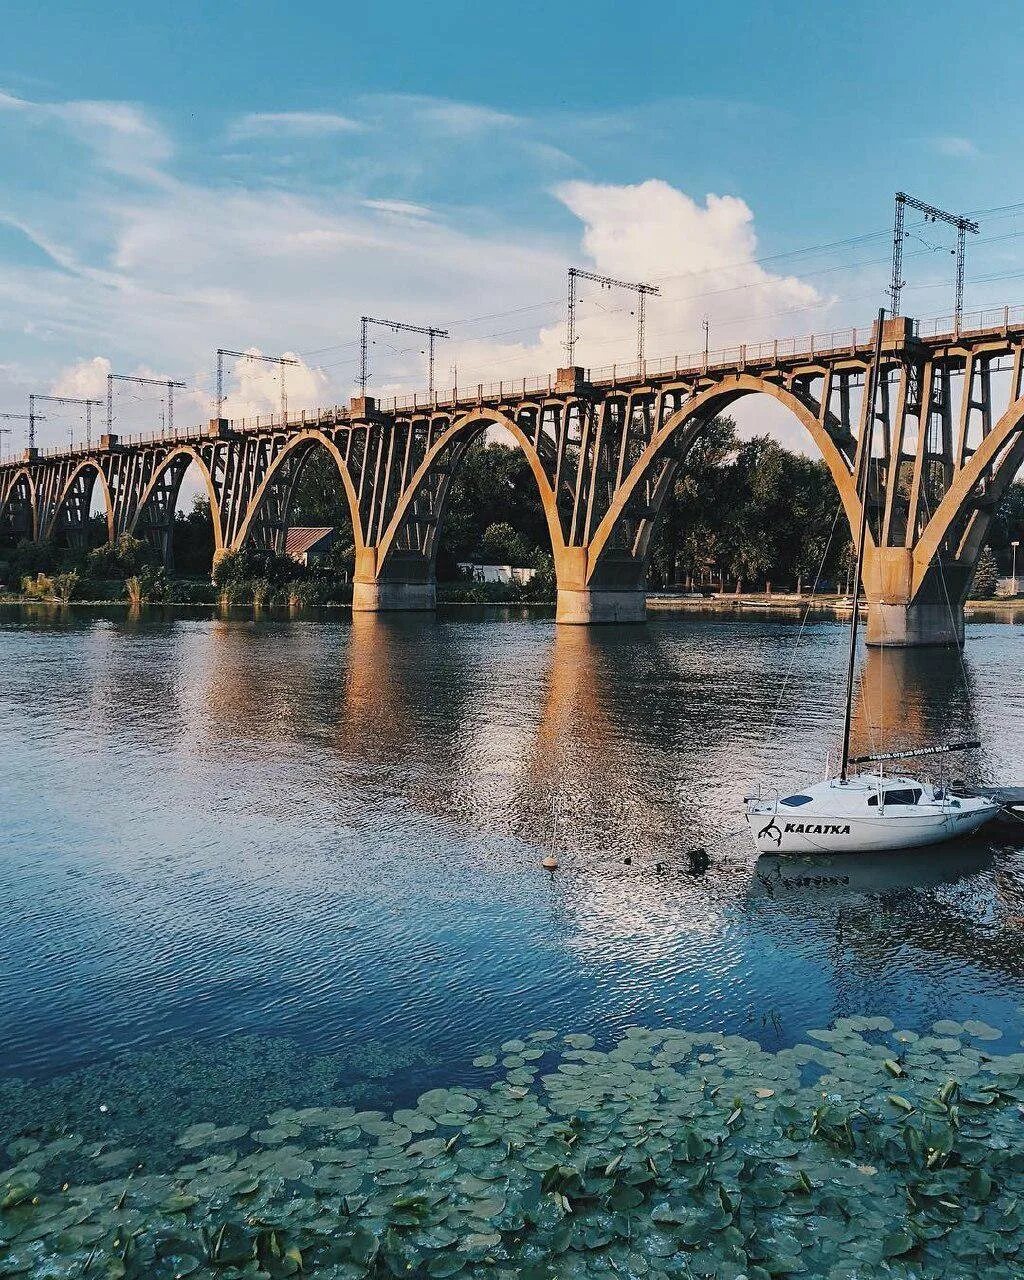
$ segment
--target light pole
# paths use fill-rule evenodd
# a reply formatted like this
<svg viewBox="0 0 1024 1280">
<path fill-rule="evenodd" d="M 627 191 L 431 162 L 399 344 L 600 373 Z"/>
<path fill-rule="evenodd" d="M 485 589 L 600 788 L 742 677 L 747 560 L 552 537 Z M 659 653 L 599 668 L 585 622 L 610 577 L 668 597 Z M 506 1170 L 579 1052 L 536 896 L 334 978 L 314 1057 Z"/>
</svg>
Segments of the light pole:
<svg viewBox="0 0 1024 1280">
<path fill-rule="evenodd" d="M 1017 551 L 1019 544 L 1019 540 L 1015 540 L 1011 542 L 1012 552 L 1012 578 L 1013 586 L 1012 588 L 1014 597 L 1018 595 L 1017 566 Z"/>
</svg>

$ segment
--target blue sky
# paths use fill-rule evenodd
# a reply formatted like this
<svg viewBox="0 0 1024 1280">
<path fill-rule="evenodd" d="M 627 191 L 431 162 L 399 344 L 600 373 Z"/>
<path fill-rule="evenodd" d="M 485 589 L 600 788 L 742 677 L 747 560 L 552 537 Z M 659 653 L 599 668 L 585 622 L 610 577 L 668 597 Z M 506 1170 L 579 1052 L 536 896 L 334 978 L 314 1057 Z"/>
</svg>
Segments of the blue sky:
<svg viewBox="0 0 1024 1280">
<path fill-rule="evenodd" d="M 893 191 L 901 187 L 947 208 L 988 211 L 968 260 L 968 308 L 1024 300 L 1024 207 L 1019 169 L 1020 5 L 995 1 L 975 20 L 959 5 L 759 3 L 700 5 L 394 3 L 390 5 L 179 3 L 166 8 L 8 0 L 0 52 L 0 408 L 20 409 L 30 390 L 95 394 L 108 370 L 184 378 L 178 421 L 207 415 L 216 346 L 299 352 L 304 362 L 288 389 L 293 404 L 344 401 L 355 379 L 357 319 L 362 312 L 451 326 L 453 338 L 438 355 L 439 381 L 488 379 L 546 370 L 560 360 L 565 267 L 572 262 L 617 275 L 658 280 L 665 296 L 649 310 L 649 354 L 696 350 L 707 314 L 714 346 L 866 323 L 883 300 Z M 922 317 L 950 310 L 950 237 L 927 227 L 907 243 L 905 311 Z M 579 360 L 591 366 L 632 358 L 632 323 L 628 300 L 593 289 L 581 303 Z M 386 391 L 425 386 L 424 354 L 417 342 L 381 335 L 373 351 L 373 386 Z M 272 369 L 245 366 L 232 383 L 232 413 L 270 410 L 279 392 Z M 118 405 L 121 430 L 153 425 L 158 403 L 142 394 Z M 56 416 L 45 430 L 63 439 L 70 424 Z"/>
</svg>

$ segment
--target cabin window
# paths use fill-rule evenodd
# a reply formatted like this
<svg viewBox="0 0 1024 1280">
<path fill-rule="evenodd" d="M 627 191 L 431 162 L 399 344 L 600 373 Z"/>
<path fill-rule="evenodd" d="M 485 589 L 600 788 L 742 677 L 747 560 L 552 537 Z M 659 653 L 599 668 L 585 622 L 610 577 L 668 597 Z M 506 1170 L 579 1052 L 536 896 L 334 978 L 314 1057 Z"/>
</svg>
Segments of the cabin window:
<svg viewBox="0 0 1024 1280">
<path fill-rule="evenodd" d="M 916 805 L 920 799 L 922 792 L 917 788 L 896 789 L 884 792 L 884 804 L 910 806 Z"/>
<path fill-rule="evenodd" d="M 884 793 L 882 804 L 887 805 L 895 805 L 912 806 L 918 803 L 923 792 L 917 788 L 905 788 L 907 789 L 889 790 Z M 875 806 L 879 804 L 878 794 L 871 794 L 867 800 L 868 806 Z"/>
<path fill-rule="evenodd" d="M 780 803 L 792 807 L 798 807 L 803 805 L 812 801 L 812 797 L 807 795 L 797 794 L 781 799 Z"/>
</svg>

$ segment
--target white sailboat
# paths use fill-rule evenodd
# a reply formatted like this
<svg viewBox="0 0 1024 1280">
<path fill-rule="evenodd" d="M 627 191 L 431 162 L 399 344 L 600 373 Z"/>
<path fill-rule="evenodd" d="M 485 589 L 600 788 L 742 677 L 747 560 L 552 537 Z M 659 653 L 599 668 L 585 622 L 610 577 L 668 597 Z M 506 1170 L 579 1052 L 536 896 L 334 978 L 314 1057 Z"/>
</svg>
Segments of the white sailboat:
<svg viewBox="0 0 1024 1280">
<path fill-rule="evenodd" d="M 807 787 L 784 788 L 766 795 L 760 790 L 744 798 L 746 818 L 758 853 L 785 854 L 838 853 L 897 850 L 940 843 L 972 833 L 999 812 L 1003 805 L 992 796 L 958 793 L 909 776 L 886 776 L 881 768 L 866 772 L 851 772 L 852 767 L 979 747 L 978 742 L 961 742 L 910 751 L 850 759 L 852 704 L 868 502 L 867 492 L 874 414 L 869 411 L 858 486 L 861 500 L 861 524 L 851 609 L 843 747 L 839 774 Z M 879 311 L 874 354 L 866 393 L 873 408 L 877 391 L 884 311 Z"/>
</svg>

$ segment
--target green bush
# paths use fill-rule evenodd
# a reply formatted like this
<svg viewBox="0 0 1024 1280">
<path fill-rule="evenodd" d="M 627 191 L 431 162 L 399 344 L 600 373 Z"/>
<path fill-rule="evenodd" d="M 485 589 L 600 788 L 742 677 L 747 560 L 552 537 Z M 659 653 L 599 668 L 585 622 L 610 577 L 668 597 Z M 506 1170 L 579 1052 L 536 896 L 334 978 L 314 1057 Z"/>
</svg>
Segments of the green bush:
<svg viewBox="0 0 1024 1280">
<path fill-rule="evenodd" d="M 22 592 L 31 599 L 55 601 L 62 603 L 67 603 L 79 594 L 82 583 L 80 575 L 76 571 L 72 570 L 50 576 L 40 572 L 33 577 L 28 575 L 22 579 Z"/>
<path fill-rule="evenodd" d="M 169 597 L 169 585 L 163 568 L 143 567 L 138 574 L 133 575 L 126 580 L 124 586 L 125 593 L 133 607 L 146 603 L 158 603 L 166 601 Z"/>
<path fill-rule="evenodd" d="M 89 551 L 86 563 L 88 576 L 98 578 L 123 578 L 134 575 L 145 569 L 156 569 L 160 560 L 154 548 L 147 543 L 123 533 L 112 543 L 108 543 Z"/>
</svg>

